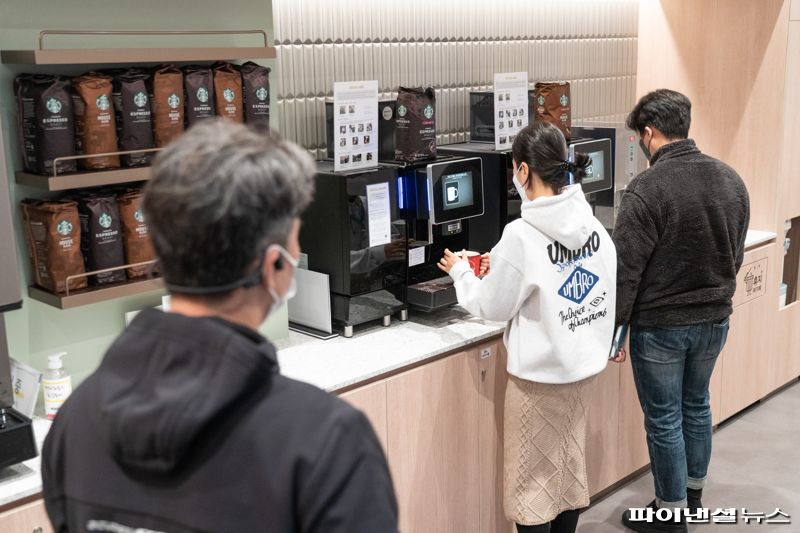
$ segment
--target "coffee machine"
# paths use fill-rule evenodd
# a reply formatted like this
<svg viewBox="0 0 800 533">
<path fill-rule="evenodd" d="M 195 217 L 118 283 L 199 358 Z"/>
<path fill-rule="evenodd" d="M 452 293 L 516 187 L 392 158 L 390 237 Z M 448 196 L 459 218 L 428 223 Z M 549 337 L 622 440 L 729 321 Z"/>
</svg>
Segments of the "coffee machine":
<svg viewBox="0 0 800 533">
<path fill-rule="evenodd" d="M 598 218 L 608 230 L 612 230 L 622 192 L 631 179 L 645 168 L 643 158 L 635 147 L 636 143 L 635 135 L 622 124 L 598 124 L 589 126 L 572 126 L 573 137 L 569 144 L 570 153 L 577 151 L 586 153 L 594 160 L 582 182 L 582 187 Z M 462 157 L 480 157 L 483 163 L 485 195 L 485 214 L 470 234 L 470 248 L 489 250 L 500 240 L 505 224 L 521 216 L 521 200 L 512 183 L 513 165 L 511 149 L 495 150 L 493 136 L 489 138 L 485 131 L 478 135 L 479 143 L 474 140 L 439 147 L 439 153 Z M 480 117 L 483 108 L 472 108 L 471 130 L 483 124 Z M 621 179 L 617 181 L 616 176 L 621 173 Z"/>
<path fill-rule="evenodd" d="M 612 165 L 613 185 L 601 193 L 596 194 L 595 200 L 596 204 L 595 213 L 607 229 L 613 229 L 622 195 L 632 179 L 647 168 L 648 162 L 639 148 L 637 134 L 623 123 L 604 122 L 589 122 L 573 126 L 572 130 L 574 135 L 581 138 L 594 140 L 609 139 Z"/>
<path fill-rule="evenodd" d="M 516 191 L 512 184 L 512 176 L 513 170 L 511 150 L 495 150 L 493 137 L 492 144 L 485 142 L 470 142 L 447 145 L 439 147 L 439 153 L 464 158 L 479 157 L 482 162 L 484 189 L 484 214 L 471 225 L 469 235 L 469 249 L 488 251 L 499 241 L 505 226 L 509 220 L 509 198 L 513 199 L 518 198 Z"/>
<path fill-rule="evenodd" d="M 400 212 L 404 215 L 408 242 L 407 265 L 407 285 L 406 298 L 410 307 L 428 312 L 458 303 L 451 278 L 438 269 L 437 264 L 444 254 L 445 248 L 455 252 L 472 249 L 470 236 L 473 229 L 471 222 L 478 220 L 484 213 L 484 188 L 482 162 L 479 157 L 463 158 L 448 156 L 440 156 L 433 160 L 405 165 L 399 169 L 402 187 Z"/>
<path fill-rule="evenodd" d="M 331 315 L 334 326 L 346 337 L 351 337 L 355 326 L 382 319 L 384 327 L 390 325 L 392 316 L 398 312 L 402 321 L 407 318 L 406 296 L 407 264 L 406 221 L 402 203 L 402 184 L 396 167 L 383 165 L 377 168 L 342 172 L 336 172 L 332 161 L 318 161 L 316 179 L 316 191 L 314 199 L 302 216 L 300 239 L 303 256 L 309 270 L 329 275 Z"/>
</svg>

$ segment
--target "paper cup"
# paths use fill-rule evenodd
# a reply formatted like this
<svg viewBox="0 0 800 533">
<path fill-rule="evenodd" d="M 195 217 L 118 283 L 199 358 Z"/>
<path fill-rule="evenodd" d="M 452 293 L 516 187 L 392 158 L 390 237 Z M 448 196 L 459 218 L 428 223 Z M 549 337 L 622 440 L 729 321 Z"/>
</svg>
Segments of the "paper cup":
<svg viewBox="0 0 800 533">
<path fill-rule="evenodd" d="M 480 275 L 481 255 L 479 252 L 473 251 L 467 251 L 463 253 L 463 257 L 467 259 L 475 275 L 478 276 Z"/>
</svg>

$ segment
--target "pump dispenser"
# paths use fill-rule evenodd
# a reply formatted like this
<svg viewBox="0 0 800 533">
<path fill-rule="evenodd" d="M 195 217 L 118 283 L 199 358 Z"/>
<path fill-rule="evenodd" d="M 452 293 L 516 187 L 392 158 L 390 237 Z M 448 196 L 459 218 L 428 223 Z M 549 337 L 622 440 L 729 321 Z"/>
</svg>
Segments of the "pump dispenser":
<svg viewBox="0 0 800 533">
<path fill-rule="evenodd" d="M 45 409 L 45 413 L 48 419 L 54 419 L 61 406 L 72 392 L 71 376 L 64 370 L 62 358 L 66 353 L 62 352 L 48 356 L 48 367 L 42 380 Z"/>
</svg>

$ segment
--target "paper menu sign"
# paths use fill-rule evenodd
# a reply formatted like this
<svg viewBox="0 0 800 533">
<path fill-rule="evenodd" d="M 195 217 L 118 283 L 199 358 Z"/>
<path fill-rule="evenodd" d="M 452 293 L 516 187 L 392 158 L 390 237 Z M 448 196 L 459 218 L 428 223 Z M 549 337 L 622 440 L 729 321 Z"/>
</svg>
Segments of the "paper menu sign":
<svg viewBox="0 0 800 533">
<path fill-rule="evenodd" d="M 500 73 L 494 75 L 494 94 L 495 148 L 498 150 L 511 148 L 514 140 L 518 132 L 529 124 L 528 107 L 528 72 L 518 72 L 516 73 Z"/>
<path fill-rule="evenodd" d="M 368 224 L 369 246 L 370 248 L 391 243 L 391 212 L 389 184 L 385 182 L 380 184 L 367 185 L 367 202 Z"/>
<path fill-rule="evenodd" d="M 336 172 L 365 168 L 377 167 L 378 161 L 378 80 L 370 81 L 340 82 L 334 83 L 334 167 Z"/>
</svg>

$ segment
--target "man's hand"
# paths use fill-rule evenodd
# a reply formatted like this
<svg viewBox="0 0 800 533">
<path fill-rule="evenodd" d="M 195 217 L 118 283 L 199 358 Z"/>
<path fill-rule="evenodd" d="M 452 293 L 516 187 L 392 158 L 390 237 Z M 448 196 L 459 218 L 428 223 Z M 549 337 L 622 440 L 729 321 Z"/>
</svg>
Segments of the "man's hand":
<svg viewBox="0 0 800 533">
<path fill-rule="evenodd" d="M 624 348 L 620 348 L 615 357 L 611 359 L 612 362 L 619 363 L 623 363 L 626 359 L 627 356 Z"/>
<path fill-rule="evenodd" d="M 444 256 L 437 265 L 439 269 L 448 274 L 449 274 L 451 269 L 459 262 L 468 262 L 463 251 L 459 255 L 455 254 L 448 249 L 445 249 Z"/>
</svg>

